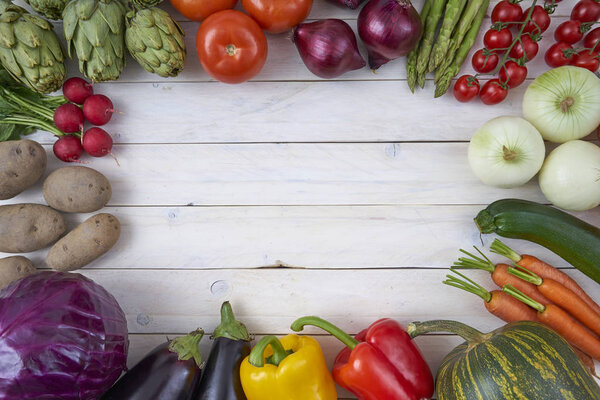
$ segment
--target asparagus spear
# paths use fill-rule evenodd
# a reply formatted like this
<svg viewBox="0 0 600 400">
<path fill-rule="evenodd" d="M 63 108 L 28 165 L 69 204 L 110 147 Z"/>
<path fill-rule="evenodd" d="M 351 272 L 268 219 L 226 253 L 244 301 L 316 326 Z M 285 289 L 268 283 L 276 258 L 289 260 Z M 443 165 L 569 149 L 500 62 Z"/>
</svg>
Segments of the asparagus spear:
<svg viewBox="0 0 600 400">
<path fill-rule="evenodd" d="M 443 20 L 439 35 L 433 48 L 429 61 L 428 70 L 432 73 L 441 64 L 448 50 L 450 39 L 455 26 L 458 23 L 467 0 L 449 0 L 446 6 Z"/>
<path fill-rule="evenodd" d="M 429 59 L 438 25 L 441 18 L 447 0 L 433 0 L 430 11 L 424 23 L 424 30 L 417 60 L 417 72 L 419 77 L 425 75 L 427 71 L 427 67 L 429 62 Z"/>
<path fill-rule="evenodd" d="M 417 74 L 416 65 L 421 39 L 407 57 L 407 76 L 408 84 L 410 89 L 414 94 L 415 85 L 417 81 Z M 421 21 L 425 21 L 430 11 L 433 0 L 426 0 L 420 15 Z"/>
<path fill-rule="evenodd" d="M 438 82 L 439 78 L 443 75 L 444 71 L 451 65 L 455 54 L 472 24 L 479 10 L 484 4 L 484 0 L 470 0 L 467 5 L 459 22 L 455 29 L 450 41 L 449 49 L 441 65 L 436 71 L 434 82 Z"/>
<path fill-rule="evenodd" d="M 466 34 L 463 41 L 459 47 L 452 63 L 440 78 L 436 86 L 435 95 L 436 98 L 442 96 L 448 89 L 451 83 L 452 78 L 456 76 L 459 73 L 460 69 L 476 39 L 487 10 L 489 4 L 489 0 L 484 0 L 482 5 L 478 11 L 469 30 Z"/>
</svg>

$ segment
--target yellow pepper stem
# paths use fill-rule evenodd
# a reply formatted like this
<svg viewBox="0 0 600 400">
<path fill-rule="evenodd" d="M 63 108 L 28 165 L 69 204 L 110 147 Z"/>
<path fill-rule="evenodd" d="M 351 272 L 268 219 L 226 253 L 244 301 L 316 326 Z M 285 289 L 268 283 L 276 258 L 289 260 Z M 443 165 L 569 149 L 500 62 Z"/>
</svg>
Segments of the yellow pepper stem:
<svg viewBox="0 0 600 400">
<path fill-rule="evenodd" d="M 321 318 L 314 316 L 307 316 L 298 319 L 292 323 L 291 328 L 294 332 L 299 332 L 303 330 L 304 326 L 309 325 L 315 326 L 321 328 L 335 337 L 343 343 L 352 350 L 359 342 L 347 333 L 331 323 Z"/>
<path fill-rule="evenodd" d="M 252 365 L 259 368 L 264 367 L 265 360 L 264 355 L 266 349 L 270 344 L 273 354 L 268 360 L 269 363 L 278 366 L 291 352 L 286 351 L 277 337 L 272 335 L 269 335 L 262 338 L 254 347 L 249 355 L 248 362 Z"/>
</svg>

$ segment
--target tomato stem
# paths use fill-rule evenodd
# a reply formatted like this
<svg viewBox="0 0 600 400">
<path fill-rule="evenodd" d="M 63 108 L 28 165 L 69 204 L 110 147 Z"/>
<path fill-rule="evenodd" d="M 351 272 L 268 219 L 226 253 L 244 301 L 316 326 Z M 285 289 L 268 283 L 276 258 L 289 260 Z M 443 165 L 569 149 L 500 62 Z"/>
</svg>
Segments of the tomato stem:
<svg viewBox="0 0 600 400">
<path fill-rule="evenodd" d="M 226 53 L 230 56 L 235 56 L 237 53 L 237 49 L 235 45 L 233 44 L 229 44 L 225 47 Z"/>
</svg>

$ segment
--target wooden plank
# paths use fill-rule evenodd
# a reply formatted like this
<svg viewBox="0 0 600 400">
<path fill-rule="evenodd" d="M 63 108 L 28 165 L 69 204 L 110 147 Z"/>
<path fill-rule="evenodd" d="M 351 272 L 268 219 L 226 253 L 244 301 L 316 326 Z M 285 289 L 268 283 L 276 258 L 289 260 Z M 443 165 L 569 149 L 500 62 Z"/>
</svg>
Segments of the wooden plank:
<svg viewBox="0 0 600 400">
<path fill-rule="evenodd" d="M 495 236 L 489 234 L 481 237 L 471 219 L 485 206 L 403 206 L 319 207 L 133 207 L 107 208 L 103 211 L 112 213 L 120 219 L 122 226 L 121 238 L 112 251 L 89 265 L 86 269 L 109 268 L 182 268 L 186 269 L 251 268 L 280 265 L 308 268 L 436 267 L 445 269 L 460 255 L 458 248 L 469 249 L 473 245 L 488 247 Z M 558 266 L 569 266 L 565 262 L 540 246 L 523 241 L 505 241 L 518 252 L 537 255 Z M 576 214 L 596 226 L 600 226 L 600 209 Z M 46 249 L 27 254 L 39 267 L 45 267 Z M 67 215 L 70 227 L 74 227 L 89 215 Z M 9 255 L 0 252 L 0 258 Z"/>
<path fill-rule="evenodd" d="M 231 301 L 237 316 L 246 324 L 250 332 L 257 334 L 285 334 L 290 332 L 289 326 L 296 318 L 306 315 L 317 315 L 327 319 L 353 335 L 383 315 L 394 318 L 405 325 L 414 320 L 456 319 L 485 331 L 497 328 L 502 323 L 486 311 L 479 297 L 441 283 L 448 271 L 444 269 L 394 269 L 336 270 L 272 269 L 246 270 L 220 269 L 216 270 L 84 270 L 83 274 L 105 287 L 119 301 L 128 319 L 128 328 L 131 333 L 157 333 L 190 332 L 199 326 L 209 333 L 218 325 L 220 304 L 226 300 Z M 566 270 L 596 301 L 600 301 L 600 293 L 595 282 L 575 270 Z M 490 289 L 494 288 L 490 275 L 484 271 L 468 271 L 468 276 Z M 321 333 L 317 328 L 307 328 L 307 334 Z"/>
</svg>

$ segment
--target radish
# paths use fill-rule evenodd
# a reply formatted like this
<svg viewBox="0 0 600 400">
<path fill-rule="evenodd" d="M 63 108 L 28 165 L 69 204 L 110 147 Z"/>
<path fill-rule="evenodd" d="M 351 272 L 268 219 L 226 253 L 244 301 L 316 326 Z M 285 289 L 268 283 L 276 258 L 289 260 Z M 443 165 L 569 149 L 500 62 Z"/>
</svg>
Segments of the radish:
<svg viewBox="0 0 600 400">
<path fill-rule="evenodd" d="M 82 132 L 83 130 L 84 118 L 82 110 L 74 104 L 70 103 L 66 103 L 58 107 L 55 112 L 53 118 L 55 126 L 61 131 L 65 133 L 69 133 Z"/>
<path fill-rule="evenodd" d="M 77 104 L 83 104 L 86 99 L 93 94 L 93 89 L 92 85 L 83 79 L 78 77 L 74 77 L 69 79 L 64 83 L 62 88 L 64 96 L 70 101 Z"/>
<path fill-rule="evenodd" d="M 83 136 L 82 141 L 83 149 L 90 155 L 94 157 L 102 157 L 108 154 L 112 155 L 111 148 L 112 150 L 113 141 L 110 135 L 104 130 L 97 127 L 93 127 L 88 129 Z"/>
<path fill-rule="evenodd" d="M 65 162 L 73 162 L 78 161 L 83 151 L 81 140 L 77 136 L 69 135 L 60 137 L 54 144 L 53 147 L 53 151 L 57 158 Z"/>
<path fill-rule="evenodd" d="M 101 126 L 109 122 L 112 116 L 112 114 L 116 112 L 113 108 L 113 104 L 109 98 L 103 95 L 92 95 L 86 99 L 83 105 L 83 114 L 88 121 L 95 125 Z"/>
</svg>

